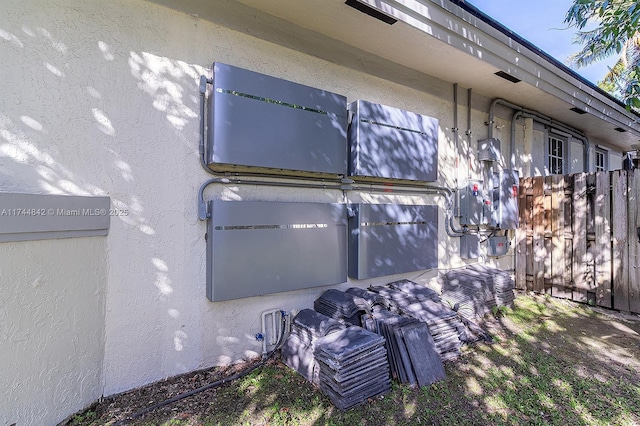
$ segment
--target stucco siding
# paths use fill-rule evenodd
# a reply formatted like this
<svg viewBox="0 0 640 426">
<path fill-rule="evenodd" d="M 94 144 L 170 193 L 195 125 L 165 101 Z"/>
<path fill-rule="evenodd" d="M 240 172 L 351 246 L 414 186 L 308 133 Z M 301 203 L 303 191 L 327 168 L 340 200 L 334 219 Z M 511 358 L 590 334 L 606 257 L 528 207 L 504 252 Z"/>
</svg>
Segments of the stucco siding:
<svg viewBox="0 0 640 426">
<path fill-rule="evenodd" d="M 69 414 L 93 402 L 102 394 L 105 320 L 105 296 L 107 276 L 105 237 L 100 237 L 80 238 L 0 244 L 0 424 L 51 425 L 63 420 Z"/>
</svg>

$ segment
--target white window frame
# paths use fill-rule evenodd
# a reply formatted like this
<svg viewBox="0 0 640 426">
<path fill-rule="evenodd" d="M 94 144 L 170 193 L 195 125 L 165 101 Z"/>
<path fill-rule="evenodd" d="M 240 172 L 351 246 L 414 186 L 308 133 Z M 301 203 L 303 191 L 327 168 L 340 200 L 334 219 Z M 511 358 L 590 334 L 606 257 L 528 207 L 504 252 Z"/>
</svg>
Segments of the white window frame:
<svg viewBox="0 0 640 426">
<path fill-rule="evenodd" d="M 609 154 L 608 150 L 602 148 L 597 146 L 595 149 L 595 156 L 594 160 L 595 164 L 595 172 L 602 171 L 609 171 Z"/>
<path fill-rule="evenodd" d="M 566 174 L 569 163 L 568 159 L 569 145 L 569 138 L 553 133 L 547 133 L 547 141 L 545 147 L 545 155 L 546 169 L 548 174 L 551 175 Z"/>
</svg>

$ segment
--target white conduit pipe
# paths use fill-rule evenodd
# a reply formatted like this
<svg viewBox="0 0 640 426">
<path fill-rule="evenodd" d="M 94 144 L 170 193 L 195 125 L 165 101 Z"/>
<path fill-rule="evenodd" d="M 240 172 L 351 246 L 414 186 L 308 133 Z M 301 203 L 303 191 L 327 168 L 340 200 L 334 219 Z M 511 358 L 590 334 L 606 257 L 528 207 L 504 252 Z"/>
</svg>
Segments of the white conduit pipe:
<svg viewBox="0 0 640 426">
<path fill-rule="evenodd" d="M 586 135 L 577 129 L 563 123 L 561 123 L 536 111 L 527 109 L 500 98 L 496 98 L 491 103 L 489 111 L 488 132 L 488 137 L 492 138 L 493 134 L 494 112 L 495 106 L 499 104 L 520 112 L 522 114 L 512 116 L 510 141 L 511 163 L 511 168 L 515 168 L 515 132 L 513 131 L 515 127 L 515 120 L 520 117 L 531 118 L 541 123 L 565 132 L 582 142 L 583 148 L 584 171 L 589 172 L 589 154 L 590 144 Z"/>
</svg>

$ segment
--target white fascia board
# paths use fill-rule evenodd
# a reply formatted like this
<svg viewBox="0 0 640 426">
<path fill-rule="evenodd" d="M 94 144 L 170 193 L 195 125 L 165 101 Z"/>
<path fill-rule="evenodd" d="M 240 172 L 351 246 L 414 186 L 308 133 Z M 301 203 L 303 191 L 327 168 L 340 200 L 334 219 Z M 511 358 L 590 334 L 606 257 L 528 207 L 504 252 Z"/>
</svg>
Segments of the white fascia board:
<svg viewBox="0 0 640 426">
<path fill-rule="evenodd" d="M 456 5 L 446 0 L 359 0 L 425 33 L 435 37 L 453 47 L 508 73 L 524 82 L 552 95 L 605 121 L 628 128 L 637 133 L 636 126 L 639 120 L 622 106 L 614 102 L 541 56 L 495 28 Z"/>
</svg>

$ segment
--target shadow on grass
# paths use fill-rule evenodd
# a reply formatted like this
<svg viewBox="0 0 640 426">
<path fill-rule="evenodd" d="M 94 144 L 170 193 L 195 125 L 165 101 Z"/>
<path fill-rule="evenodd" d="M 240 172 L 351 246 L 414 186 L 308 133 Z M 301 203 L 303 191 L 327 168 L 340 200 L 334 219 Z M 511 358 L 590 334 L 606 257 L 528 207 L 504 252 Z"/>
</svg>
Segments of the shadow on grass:
<svg viewBox="0 0 640 426">
<path fill-rule="evenodd" d="M 515 308 L 500 318 L 486 323 L 497 340 L 493 345 L 478 345 L 471 347 L 457 361 L 446 363 L 447 379 L 430 387 L 421 389 L 395 384 L 391 393 L 345 412 L 335 409 L 324 395 L 291 370 L 279 363 L 274 362 L 233 383 L 203 394 L 196 403 L 185 400 L 150 414 L 132 424 L 213 425 L 405 425 L 434 424 L 469 425 L 488 424 L 561 424 L 580 425 L 603 424 L 640 424 L 640 322 L 629 322 L 597 313 L 587 307 L 537 296 L 522 296 L 517 299 Z M 110 419 L 105 415 L 75 424 L 106 424 Z"/>
</svg>

